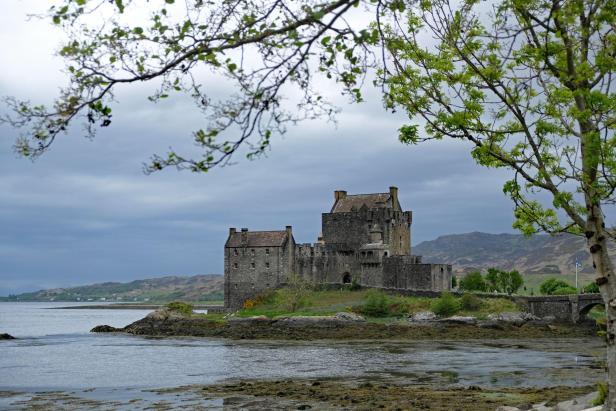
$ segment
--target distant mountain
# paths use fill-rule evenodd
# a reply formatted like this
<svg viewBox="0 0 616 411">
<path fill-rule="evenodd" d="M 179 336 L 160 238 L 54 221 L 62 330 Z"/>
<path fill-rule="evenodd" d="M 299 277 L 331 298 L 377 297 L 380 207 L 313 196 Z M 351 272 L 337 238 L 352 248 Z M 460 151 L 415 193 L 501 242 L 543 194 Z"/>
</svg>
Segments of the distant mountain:
<svg viewBox="0 0 616 411">
<path fill-rule="evenodd" d="M 435 240 L 423 242 L 412 248 L 412 254 L 423 256 L 423 260 L 427 262 L 439 262 L 453 264 L 455 273 L 462 273 L 492 267 L 497 267 L 509 270 L 516 269 L 522 273 L 553 274 L 568 274 L 574 271 L 576 257 L 582 264 L 581 273 L 593 273 L 592 263 L 584 238 L 568 234 L 564 234 L 555 236 L 539 235 L 528 237 L 516 234 L 491 234 L 479 232 L 473 232 L 464 234 L 446 235 L 439 237 Z"/>
<path fill-rule="evenodd" d="M 222 275 L 207 274 L 209 275 L 181 276 L 172 276 L 133 281 L 127 283 L 111 282 L 68 288 L 61 288 L 44 290 L 5 297 L 0 297 L 1 301 L 99 301 L 164 302 L 176 300 L 193 301 L 210 301 L 223 299 L 223 287 L 224 281 Z"/>
</svg>

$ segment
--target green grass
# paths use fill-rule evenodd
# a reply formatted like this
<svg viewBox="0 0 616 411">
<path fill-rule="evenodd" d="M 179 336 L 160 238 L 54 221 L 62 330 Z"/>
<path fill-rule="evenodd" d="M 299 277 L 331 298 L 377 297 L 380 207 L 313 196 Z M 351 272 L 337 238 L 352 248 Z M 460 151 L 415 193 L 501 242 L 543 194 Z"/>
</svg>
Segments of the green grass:
<svg viewBox="0 0 616 411">
<path fill-rule="evenodd" d="M 541 284 L 545 281 L 551 278 L 556 278 L 561 279 L 575 287 L 575 273 L 571 274 L 523 274 L 524 284 L 518 292 L 518 294 L 525 295 L 531 295 L 531 291 L 533 291 L 535 295 L 541 295 L 539 289 Z M 578 288 L 581 289 L 588 284 L 594 281 L 594 274 L 590 274 L 586 273 L 582 274 L 578 274 Z"/>
<path fill-rule="evenodd" d="M 262 299 L 262 301 L 252 308 L 240 310 L 237 315 L 242 317 L 257 316 L 263 315 L 272 318 L 282 316 L 315 316 L 332 315 L 341 311 L 362 313 L 372 291 L 368 290 L 353 291 L 345 290 L 321 291 L 311 291 L 307 292 L 304 303 L 298 310 L 291 312 L 284 307 L 284 290 L 278 290 Z M 422 311 L 429 311 L 434 298 L 422 297 L 409 297 L 397 295 L 386 295 L 387 310 L 377 316 L 364 315 L 371 321 L 380 323 L 398 321 L 412 314 Z M 489 314 L 509 311 L 519 311 L 519 307 L 510 300 L 503 298 L 482 298 L 479 308 L 475 310 L 460 310 L 455 314 L 474 316 L 485 319 Z M 459 297 L 454 298 L 459 301 Z"/>
</svg>

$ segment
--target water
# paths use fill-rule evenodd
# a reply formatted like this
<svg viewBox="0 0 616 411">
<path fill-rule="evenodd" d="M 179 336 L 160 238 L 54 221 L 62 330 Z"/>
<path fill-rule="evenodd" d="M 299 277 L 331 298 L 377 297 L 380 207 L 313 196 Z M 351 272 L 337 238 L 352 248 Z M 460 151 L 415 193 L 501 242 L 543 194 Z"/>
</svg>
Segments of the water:
<svg viewBox="0 0 616 411">
<path fill-rule="evenodd" d="M 48 309 L 68 305 L 64 303 L 0 303 L 0 332 L 8 332 L 19 339 L 0 342 L 0 391 L 38 392 L 48 390 L 106 390 L 119 397 L 121 390 L 128 390 L 214 383 L 229 378 L 373 377 L 401 379 L 408 383 L 432 383 L 460 385 L 539 387 L 594 384 L 602 378 L 603 372 L 597 364 L 604 358 L 604 350 L 599 339 L 560 339 L 515 341 L 417 342 L 336 342 L 236 341 L 202 338 L 149 338 L 134 336 L 88 333 L 91 328 L 100 324 L 123 326 L 144 316 L 148 311 L 132 310 Z"/>
</svg>

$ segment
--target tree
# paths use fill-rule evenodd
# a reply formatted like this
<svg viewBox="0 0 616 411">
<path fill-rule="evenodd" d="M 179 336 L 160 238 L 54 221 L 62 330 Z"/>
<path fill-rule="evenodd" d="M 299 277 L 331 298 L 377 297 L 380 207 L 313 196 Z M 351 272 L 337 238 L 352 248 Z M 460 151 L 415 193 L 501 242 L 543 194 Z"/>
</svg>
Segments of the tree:
<svg viewBox="0 0 616 411">
<path fill-rule="evenodd" d="M 545 295 L 556 295 L 577 294 L 577 290 L 571 285 L 563 280 L 555 278 L 550 278 L 542 283 L 540 286 L 540 292 Z"/>
<path fill-rule="evenodd" d="M 476 271 L 477 272 L 472 272 L 468 274 L 460 280 L 459 285 L 459 289 L 466 291 L 486 291 L 486 284 L 480 272 Z"/>
<path fill-rule="evenodd" d="M 516 293 L 519 289 L 524 283 L 523 278 L 519 272 L 515 270 L 511 271 L 500 271 L 498 279 L 499 286 L 499 290 L 508 294 L 509 295 Z"/>
<path fill-rule="evenodd" d="M 608 407 L 616 410 L 616 280 L 607 245 L 616 234 L 606 223 L 606 213 L 616 200 L 616 141 L 614 137 L 616 102 L 612 77 L 616 66 L 616 0 L 492 0 L 488 3 L 474 0 L 421 0 L 413 8 L 410 1 L 344 0 L 304 1 L 265 0 L 209 2 L 187 0 L 179 23 L 170 18 L 171 0 L 155 10 L 148 24 L 136 25 L 128 14 L 135 6 L 127 0 L 67 0 L 50 12 L 54 22 L 67 28 L 70 38 L 60 52 L 67 60 L 71 80 L 51 109 L 10 98 L 7 102 L 15 113 L 3 120 L 26 130 L 15 146 L 20 153 L 31 158 L 46 152 L 56 137 L 82 116 L 93 134 L 95 125 L 110 125 L 112 92 L 118 85 L 160 80 L 159 90 L 151 97 L 156 101 L 175 91 L 187 91 L 210 117 L 207 129 L 194 131 L 194 140 L 204 151 L 202 158 L 191 159 L 174 152 L 154 157 L 147 169 L 151 172 L 171 165 L 203 172 L 217 165 L 225 165 L 242 145 L 253 158 L 268 148 L 272 134 L 284 132 L 285 123 L 335 112 L 312 88 L 316 72 L 335 79 L 354 100 L 361 101 L 360 87 L 367 68 L 378 66 L 376 85 L 381 86 L 387 109 L 404 109 L 412 121 L 400 129 L 400 141 L 410 144 L 450 138 L 470 143 L 472 156 L 481 166 L 510 169 L 513 177 L 502 188 L 514 203 L 514 227 L 526 234 L 568 232 L 586 237 L 596 273 L 596 281 L 606 305 L 609 382 Z M 202 65 L 235 82 L 238 94 L 216 104 L 193 74 Z M 359 3 L 375 17 L 373 25 L 360 27 L 349 24 L 343 16 Z M 292 85 L 304 91 L 293 113 L 282 109 L 282 90 Z M 117 10 L 110 20 L 101 19 L 98 28 L 80 25 L 81 18 L 92 14 L 109 15 L 109 6 Z M 248 51 L 256 58 L 242 59 Z"/>
<path fill-rule="evenodd" d="M 495 268 L 489 268 L 485 278 L 487 288 L 487 292 L 488 291 L 494 292 L 492 291 L 500 292 L 502 291 L 499 286 L 499 276 L 500 270 L 499 270 Z"/>
</svg>

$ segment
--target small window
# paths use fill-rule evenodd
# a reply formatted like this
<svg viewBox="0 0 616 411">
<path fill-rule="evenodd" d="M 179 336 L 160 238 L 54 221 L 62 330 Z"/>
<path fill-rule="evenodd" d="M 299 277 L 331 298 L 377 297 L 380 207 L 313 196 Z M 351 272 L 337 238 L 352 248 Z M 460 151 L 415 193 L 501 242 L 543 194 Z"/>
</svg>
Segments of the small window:
<svg viewBox="0 0 616 411">
<path fill-rule="evenodd" d="M 251 268 L 255 269 L 253 268 L 255 268 L 255 264 L 253 261 L 251 264 Z"/>
<path fill-rule="evenodd" d="M 232 267 L 237 269 L 238 267 L 238 263 L 234 263 L 233 265 L 234 266 Z"/>
<path fill-rule="evenodd" d="M 233 249 L 233 253 L 236 257 L 238 254 L 238 250 L 237 249 Z"/>
<path fill-rule="evenodd" d="M 268 248 L 265 249 L 265 254 L 268 255 L 270 254 L 270 252 Z"/>
<path fill-rule="evenodd" d="M 253 249 L 251 249 L 251 255 L 254 256 L 255 254 L 255 250 Z"/>
<path fill-rule="evenodd" d="M 270 266 L 269 262 L 266 262 L 265 265 L 266 268 L 270 268 Z"/>
</svg>

